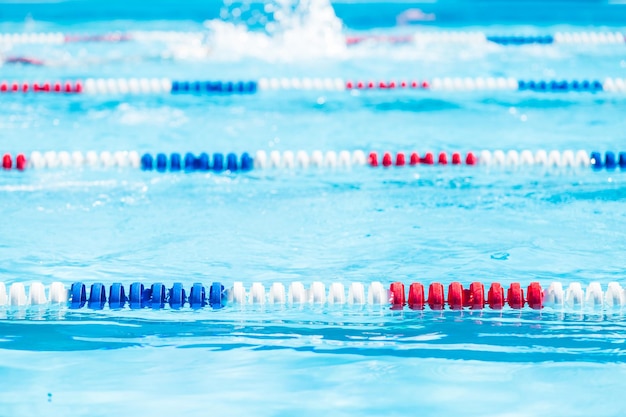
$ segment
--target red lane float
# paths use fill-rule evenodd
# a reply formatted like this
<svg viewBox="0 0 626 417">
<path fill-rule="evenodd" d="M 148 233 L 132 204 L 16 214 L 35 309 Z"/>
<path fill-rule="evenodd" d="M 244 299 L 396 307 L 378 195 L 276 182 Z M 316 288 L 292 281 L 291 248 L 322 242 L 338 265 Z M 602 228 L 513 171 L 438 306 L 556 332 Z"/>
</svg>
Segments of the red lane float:
<svg viewBox="0 0 626 417">
<path fill-rule="evenodd" d="M 399 282 L 395 282 L 390 285 L 390 299 L 392 308 L 398 309 L 402 309 L 406 303 L 405 298 L 405 288 L 403 283 Z"/>
<path fill-rule="evenodd" d="M 524 299 L 524 293 L 519 283 L 512 283 L 509 288 L 507 294 L 507 301 L 510 307 L 514 309 L 520 309 L 524 307 L 525 300 Z"/>
<path fill-rule="evenodd" d="M 532 282 L 527 289 L 527 303 L 530 308 L 535 309 L 539 309 L 543 308 L 543 292 L 541 287 L 538 282 Z"/>
<path fill-rule="evenodd" d="M 375 152 L 371 152 L 369 155 L 368 160 L 368 164 L 373 167 L 377 167 L 378 165 L 378 156 Z"/>
<path fill-rule="evenodd" d="M 11 169 L 12 167 L 12 160 L 11 155 L 7 154 L 6 153 L 3 157 L 2 164 L 3 168 L 6 169 Z"/>
<path fill-rule="evenodd" d="M 505 304 L 504 290 L 499 283 L 492 283 L 490 288 L 488 292 L 488 303 L 490 308 L 494 309 L 499 310 L 503 308 Z"/>
<path fill-rule="evenodd" d="M 25 156 L 22 154 L 18 154 L 16 158 L 16 168 L 21 171 L 25 169 L 26 167 L 26 161 L 27 163 Z"/>
<path fill-rule="evenodd" d="M 471 282 L 469 290 L 469 295 L 470 297 L 468 301 L 468 306 L 472 309 L 477 309 L 479 310 L 484 308 L 485 302 L 484 287 L 482 283 L 478 282 Z"/>
<path fill-rule="evenodd" d="M 442 310 L 445 304 L 444 291 L 444 286 L 440 283 L 431 283 L 429 287 L 428 296 L 428 304 L 432 310 Z"/>
<path fill-rule="evenodd" d="M 392 165 L 392 158 L 390 154 L 389 153 L 385 153 L 383 157 L 382 165 L 385 167 L 388 167 Z"/>
<path fill-rule="evenodd" d="M 448 292 L 448 298 L 447 300 L 449 308 L 453 310 L 459 310 L 463 308 L 464 304 L 464 300 L 463 293 L 464 293 L 463 286 L 458 282 L 454 282 L 449 285 Z"/>
<path fill-rule="evenodd" d="M 409 308 L 416 310 L 423 310 L 425 302 L 424 291 L 424 286 L 420 283 L 412 283 L 409 288 L 409 295 L 408 302 Z"/>
<path fill-rule="evenodd" d="M 432 153 L 429 152 L 425 154 L 424 158 L 422 158 L 420 159 L 420 163 L 429 165 L 433 165 L 434 163 L 434 158 Z"/>
</svg>

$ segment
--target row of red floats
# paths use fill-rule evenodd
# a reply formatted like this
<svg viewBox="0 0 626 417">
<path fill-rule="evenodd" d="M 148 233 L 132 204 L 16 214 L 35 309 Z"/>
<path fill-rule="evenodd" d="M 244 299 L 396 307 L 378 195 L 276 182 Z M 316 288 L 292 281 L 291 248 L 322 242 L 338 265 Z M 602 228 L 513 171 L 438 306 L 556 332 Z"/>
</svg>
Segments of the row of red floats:
<svg viewBox="0 0 626 417">
<path fill-rule="evenodd" d="M 370 41 L 385 42 L 394 44 L 407 43 L 412 43 L 415 39 L 413 35 L 402 35 L 396 36 L 392 35 L 388 36 L 379 35 L 377 36 L 350 36 L 346 37 L 346 44 L 349 46 L 358 44 L 363 42 Z"/>
<path fill-rule="evenodd" d="M 19 92 L 23 93 L 32 92 L 42 92 L 65 93 L 83 93 L 83 86 L 81 81 L 72 82 L 68 81 L 64 82 L 53 82 L 55 83 L 45 82 L 41 83 L 37 82 L 22 82 L 24 83 L 2 81 L 0 84 L 0 92 L 5 93 L 15 93 Z"/>
<path fill-rule="evenodd" d="M 15 162 L 15 168 L 19 170 L 24 170 L 26 167 L 26 162 L 27 164 L 26 157 L 22 154 L 17 154 Z M 11 154 L 5 154 L 2 158 L 2 167 L 7 170 L 13 169 L 13 160 Z"/>
<path fill-rule="evenodd" d="M 403 166 L 407 165 L 407 157 L 405 153 L 400 152 L 395 155 L 395 159 L 390 152 L 385 152 L 382 157 L 380 164 L 385 167 L 394 166 Z M 428 152 L 421 158 L 417 152 L 412 152 L 409 156 L 409 165 L 413 165 L 424 164 L 431 165 L 435 164 L 435 158 L 433 153 Z M 377 152 L 371 152 L 368 157 L 368 164 L 373 167 L 379 167 L 379 158 Z M 451 157 L 451 165 L 459 165 L 463 164 L 462 154 L 454 152 Z M 437 159 L 437 164 L 441 165 L 445 165 L 449 164 L 448 154 L 444 152 L 440 152 Z M 464 160 L 466 165 L 474 165 L 478 162 L 476 157 L 472 152 L 468 152 Z"/>
<path fill-rule="evenodd" d="M 381 81 L 377 82 L 369 80 L 371 81 L 346 81 L 346 90 L 357 89 L 393 89 L 398 88 L 429 89 L 430 85 L 428 81 L 419 81 L 415 80 L 411 81 L 398 81 L 400 82 L 392 81 Z"/>
<path fill-rule="evenodd" d="M 467 290 L 458 282 L 454 282 L 449 285 L 446 299 L 444 292 L 444 286 L 440 283 L 430 283 L 426 297 L 423 283 L 411 283 L 408 292 L 408 300 L 406 297 L 404 284 L 400 282 L 395 282 L 390 285 L 390 300 L 393 309 L 402 309 L 406 304 L 410 309 L 421 310 L 427 306 L 434 310 L 443 310 L 446 305 L 452 310 L 459 310 L 466 308 L 480 310 L 488 306 L 492 309 L 499 310 L 507 305 L 513 309 L 520 309 L 527 305 L 533 309 L 541 309 L 543 305 L 543 290 L 538 282 L 530 283 L 524 297 L 524 290 L 519 283 L 511 283 L 506 293 L 501 284 L 496 282 L 492 283 L 486 294 L 484 284 L 477 282 L 472 282 Z"/>
<path fill-rule="evenodd" d="M 112 34 L 94 35 L 65 35 L 64 40 L 65 43 L 92 42 L 123 42 L 132 40 L 132 36 L 127 34 L 117 33 L 110 33 Z"/>
</svg>

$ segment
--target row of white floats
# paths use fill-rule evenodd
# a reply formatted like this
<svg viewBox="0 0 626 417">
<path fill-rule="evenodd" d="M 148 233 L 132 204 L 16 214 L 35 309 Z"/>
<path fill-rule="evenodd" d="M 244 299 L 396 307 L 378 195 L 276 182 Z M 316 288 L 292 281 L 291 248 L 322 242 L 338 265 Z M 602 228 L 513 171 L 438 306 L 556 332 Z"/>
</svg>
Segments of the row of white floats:
<svg viewBox="0 0 626 417">
<path fill-rule="evenodd" d="M 171 93 L 172 89 L 172 80 L 168 78 L 87 78 L 84 83 L 83 90 L 84 94 L 158 94 Z"/>
<path fill-rule="evenodd" d="M 507 166 L 511 167 L 522 166 L 530 166 L 535 165 L 549 167 L 588 167 L 591 162 L 588 152 L 584 150 L 579 150 L 575 152 L 572 150 L 559 151 L 555 150 L 548 151 L 544 150 L 539 150 L 534 153 L 529 150 L 524 150 L 520 152 L 513 150 L 506 152 L 500 150 L 492 151 L 484 150 L 479 153 L 478 163 L 482 165 L 497 166 Z"/>
<path fill-rule="evenodd" d="M 37 151 L 30 153 L 30 157 L 27 161 L 28 166 L 36 169 L 49 168 L 81 167 L 86 166 L 95 168 L 98 167 L 125 167 L 138 168 L 140 165 L 140 157 L 138 152 L 134 151 L 117 151 L 115 152 L 103 151 L 99 153 L 94 151 L 89 151 L 85 153 L 78 151 L 71 152 L 62 151 L 58 152 L 54 151 L 48 151 L 43 153 Z"/>
</svg>

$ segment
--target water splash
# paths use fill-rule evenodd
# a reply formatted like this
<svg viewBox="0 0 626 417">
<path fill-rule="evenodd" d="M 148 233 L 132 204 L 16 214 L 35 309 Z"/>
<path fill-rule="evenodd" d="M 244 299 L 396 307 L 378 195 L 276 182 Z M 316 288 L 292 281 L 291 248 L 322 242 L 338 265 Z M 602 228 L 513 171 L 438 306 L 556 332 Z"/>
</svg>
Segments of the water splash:
<svg viewBox="0 0 626 417">
<path fill-rule="evenodd" d="M 209 31 L 207 39 L 211 56 L 219 60 L 233 60 L 245 57 L 250 57 L 270 61 L 293 61 L 310 60 L 327 57 L 340 58 L 346 55 L 345 37 L 342 31 L 343 23 L 335 14 L 329 0 L 275 0 L 264 5 L 262 9 L 255 8 L 248 2 L 234 4 L 229 2 L 225 3 L 221 20 L 211 20 L 204 23 Z"/>
</svg>

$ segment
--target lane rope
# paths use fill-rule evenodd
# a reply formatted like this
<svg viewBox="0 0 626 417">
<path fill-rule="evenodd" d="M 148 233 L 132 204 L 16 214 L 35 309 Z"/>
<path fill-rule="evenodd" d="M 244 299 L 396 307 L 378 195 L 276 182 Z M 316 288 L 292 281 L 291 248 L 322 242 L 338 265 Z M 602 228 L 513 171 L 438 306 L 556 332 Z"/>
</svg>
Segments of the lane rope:
<svg viewBox="0 0 626 417">
<path fill-rule="evenodd" d="M 198 81 L 174 80 L 167 78 L 90 78 L 83 80 L 45 81 L 28 81 L 6 80 L 0 81 L 0 94 L 21 93 L 100 94 L 146 94 L 243 95 L 254 94 L 260 91 L 347 91 L 355 94 L 368 91 L 448 91 L 461 92 L 484 91 L 513 91 L 547 93 L 626 93 L 626 78 L 607 78 L 602 81 L 596 79 L 568 80 L 518 80 L 513 78 L 495 77 L 455 78 L 449 77 L 426 79 L 384 80 L 345 80 L 341 78 L 308 78 L 262 78 L 258 80 L 238 81 L 222 81 L 218 80 Z"/>
<path fill-rule="evenodd" d="M 4 33 L 0 34 L 0 44 L 59 44 L 82 43 L 115 43 L 132 41 L 143 42 L 163 42 L 196 43 L 201 42 L 207 37 L 205 32 L 158 31 L 157 31 L 131 31 L 127 32 L 116 32 L 97 34 L 73 34 L 58 32 L 16 33 Z"/>
<path fill-rule="evenodd" d="M 480 166 L 510 168 L 533 167 L 574 169 L 590 167 L 594 171 L 606 170 L 613 171 L 617 169 L 626 170 L 626 151 L 617 152 L 607 151 L 603 154 L 597 151 L 588 152 L 583 150 L 548 151 L 540 149 L 534 152 L 527 150 L 520 151 L 510 150 L 506 152 L 502 150 L 460 153 L 460 152 L 419 153 L 415 151 L 390 153 L 366 152 L 360 150 L 326 151 L 270 151 L 259 150 L 253 156 L 249 153 L 245 152 L 240 155 L 233 153 L 174 153 L 140 154 L 136 151 L 69 152 L 63 151 L 32 152 L 28 158 L 23 154 L 14 155 L 7 153 L 2 156 L 2 166 L 5 171 L 33 169 L 78 168 L 130 168 L 161 172 L 226 171 L 230 172 L 271 169 L 341 168 L 348 169 L 354 166 L 369 166 L 373 168 L 381 168 L 428 166 Z"/>
<path fill-rule="evenodd" d="M 626 42 L 625 36 L 622 32 L 602 31 L 570 32 L 556 32 L 552 34 L 495 34 L 476 31 L 426 31 L 402 35 L 352 34 L 345 37 L 346 45 L 351 46 L 366 43 L 411 44 L 447 43 L 474 44 L 485 44 L 492 43 L 507 46 L 516 46 L 533 44 L 542 45 L 565 44 L 622 44 Z M 19 33 L 0 33 L 0 44 L 63 44 L 84 42 L 99 43 L 115 43 L 133 41 L 141 42 L 194 43 L 204 42 L 210 32 L 194 31 L 187 32 L 179 31 L 131 31 L 94 34 L 71 34 L 59 32 Z"/>
<path fill-rule="evenodd" d="M 112 284 L 75 282 L 68 288 L 63 282 L 53 282 L 46 288 L 41 282 L 34 282 L 28 286 L 20 282 L 12 283 L 8 287 L 0 281 L 0 307 L 65 306 L 71 309 L 87 308 L 97 310 L 105 309 L 142 308 L 162 309 L 166 307 L 177 309 L 187 308 L 196 309 L 207 307 L 218 309 L 228 306 L 263 305 L 298 306 L 310 305 L 317 306 L 380 306 L 398 310 L 476 310 L 529 309 L 540 310 L 547 308 L 559 311 L 598 311 L 621 310 L 626 304 L 626 292 L 618 282 L 610 282 L 604 290 L 599 282 L 593 282 L 584 287 L 578 282 L 569 283 L 566 289 L 561 282 L 553 282 L 545 288 L 537 281 L 524 286 L 515 281 L 507 287 L 497 282 L 486 285 L 480 282 L 473 282 L 465 287 L 459 282 L 453 282 L 447 285 L 437 282 L 426 284 L 415 282 L 406 285 L 401 282 L 393 282 L 387 287 L 377 281 L 366 284 L 359 282 L 348 283 L 334 282 L 327 287 L 323 282 L 313 282 L 308 287 L 297 281 L 286 285 L 276 281 L 267 288 L 264 283 L 256 282 L 246 288 L 242 282 L 234 282 L 229 288 L 220 282 L 214 282 L 208 286 L 201 283 L 194 283 L 187 289 L 181 282 L 167 286 L 160 282 L 149 284 L 135 282 L 126 286 L 121 283 Z"/>
</svg>

